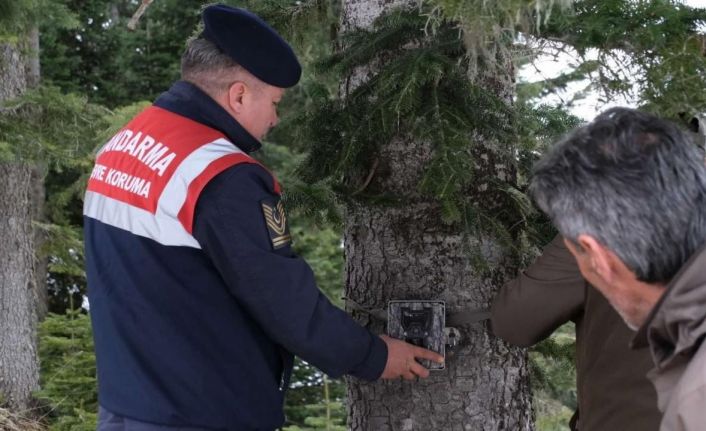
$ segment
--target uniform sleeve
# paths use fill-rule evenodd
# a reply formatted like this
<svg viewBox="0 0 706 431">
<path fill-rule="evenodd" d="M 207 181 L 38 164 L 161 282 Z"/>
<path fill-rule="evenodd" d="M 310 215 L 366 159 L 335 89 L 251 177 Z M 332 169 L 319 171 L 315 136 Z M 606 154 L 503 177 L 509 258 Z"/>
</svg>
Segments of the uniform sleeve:
<svg viewBox="0 0 706 431">
<path fill-rule="evenodd" d="M 290 245 L 274 247 L 263 213 L 262 202 L 275 202 L 278 198 L 271 190 L 272 177 L 260 166 L 248 164 L 234 166 L 215 177 L 205 188 L 198 200 L 194 224 L 194 236 L 219 272 L 233 295 L 272 340 L 333 377 L 348 374 L 367 380 L 375 380 L 382 374 L 387 358 L 387 347 L 380 338 L 355 322 L 351 317 L 328 301 L 318 288 L 309 265 L 291 251 Z"/>
<path fill-rule="evenodd" d="M 582 313 L 585 296 L 586 283 L 581 274 L 573 256 L 564 244 L 561 236 L 557 236 L 544 249 L 540 257 L 519 276 L 502 287 L 493 302 L 491 312 L 492 331 L 499 337 L 512 344 L 525 347 L 533 345 L 547 337 L 562 324 L 575 319 Z"/>
</svg>

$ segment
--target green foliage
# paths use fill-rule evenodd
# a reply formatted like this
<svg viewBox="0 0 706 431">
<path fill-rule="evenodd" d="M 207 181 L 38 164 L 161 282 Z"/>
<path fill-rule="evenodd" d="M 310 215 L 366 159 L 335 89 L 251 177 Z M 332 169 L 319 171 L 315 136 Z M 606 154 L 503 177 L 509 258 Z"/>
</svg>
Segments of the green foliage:
<svg viewBox="0 0 706 431">
<path fill-rule="evenodd" d="M 92 431 L 96 428 L 98 403 L 97 396 L 96 371 L 93 343 L 89 318 L 86 314 L 78 311 L 70 311 L 63 315 L 51 314 L 41 323 L 39 331 L 39 349 L 41 368 L 41 389 L 36 395 L 48 405 L 52 431 Z"/>
<path fill-rule="evenodd" d="M 294 178 L 287 184 L 287 188 L 283 195 L 283 199 L 288 208 L 297 212 L 301 217 L 309 220 L 317 225 L 340 226 L 342 223 L 340 211 L 337 202 L 337 198 L 329 182 L 325 180 L 310 184 L 305 182 L 298 178 Z"/>
<path fill-rule="evenodd" d="M 517 100 L 521 103 L 526 103 L 530 102 L 534 99 L 540 98 L 566 90 L 569 84 L 573 82 L 589 78 L 591 73 L 596 72 L 600 66 L 600 62 L 588 60 L 579 64 L 577 68 L 561 74 L 555 78 L 529 83 L 519 83 L 517 86 Z"/>
<path fill-rule="evenodd" d="M 321 62 L 319 68 L 326 76 L 351 77 L 374 65 L 367 81 L 349 91 L 344 99 L 332 99 L 325 91 L 315 95 L 309 107 L 298 118 L 296 140 L 308 153 L 298 172 L 305 184 L 330 186 L 339 200 L 364 199 L 370 204 L 400 205 L 399 199 L 367 185 L 362 179 L 375 169 L 381 146 L 400 136 L 431 144 L 433 155 L 418 186 L 418 191 L 439 201 L 443 221 L 449 224 L 459 224 L 472 236 L 487 232 L 507 246 L 513 246 L 519 233 L 532 215 L 532 209 L 514 175 L 507 175 L 504 180 L 477 175 L 478 159 L 488 155 L 526 172 L 527 164 L 535 159 L 538 146 L 568 130 L 577 121 L 562 111 L 545 107 L 534 108 L 524 103 L 514 105 L 486 88 L 488 82 L 481 80 L 475 82 L 469 79 L 464 42 L 459 36 L 458 22 L 436 20 L 432 31 L 429 27 L 430 12 L 423 9 L 396 9 L 378 19 L 370 30 L 357 29 L 341 37 L 344 49 Z M 489 208 L 479 203 L 472 190 L 477 181 L 488 183 L 487 195 L 504 202 Z"/>
<path fill-rule="evenodd" d="M 131 0 L 70 0 L 65 7 L 78 18 L 79 25 L 70 28 L 47 25 L 42 26 L 41 42 L 43 53 L 41 60 L 44 78 L 65 90 L 87 94 L 90 100 L 112 108 L 128 104 L 138 100 L 153 100 L 175 80 L 179 78 L 180 59 L 187 38 L 199 32 L 201 3 L 181 0 L 161 0 L 153 2 L 141 19 L 135 31 L 128 30 L 127 23 L 137 8 L 137 3 Z M 296 43 L 299 58 L 305 63 L 328 48 L 326 43 L 316 43 L 327 36 L 327 24 L 336 20 L 332 14 L 335 2 L 320 0 L 294 2 L 279 0 L 237 0 L 224 3 L 245 7 L 256 12 Z M 303 90 L 301 86 L 293 91 L 298 94 Z"/>
<path fill-rule="evenodd" d="M 320 33 L 317 29 L 326 30 L 326 24 L 332 24 L 336 19 L 335 11 L 339 2 L 335 0 L 304 0 L 295 2 L 288 0 L 238 0 L 226 2 L 235 6 L 244 7 L 254 12 L 261 17 L 273 27 L 287 40 L 299 46 L 300 50 L 308 49 L 319 50 L 322 48 L 308 45 L 314 40 L 320 39 Z"/>
<path fill-rule="evenodd" d="M 526 249 L 539 248 L 550 242 L 557 232 L 550 220 L 540 211 L 536 210 L 529 197 L 524 192 L 528 186 L 532 168 L 546 149 L 569 131 L 581 124 L 581 120 L 560 107 L 554 107 L 543 105 L 532 107 L 528 104 L 522 104 L 520 109 L 526 109 L 526 113 L 522 115 L 525 120 L 522 124 L 522 128 L 518 132 L 517 152 L 516 156 L 518 189 L 510 189 L 514 198 L 514 204 L 521 207 L 514 213 L 522 215 L 521 223 L 524 235 L 528 243 Z M 522 258 L 532 257 L 526 253 Z"/>
<path fill-rule="evenodd" d="M 512 136 L 513 112 L 506 103 L 482 88 L 471 84 L 458 61 L 463 54 L 463 46 L 453 25 L 448 23 L 440 27 L 433 38 L 424 32 L 425 17 L 417 11 L 397 10 L 377 21 L 372 31 L 358 30 L 344 37 L 346 48 L 321 66 L 342 76 L 349 76 L 356 68 L 367 65 L 385 51 L 386 63 L 365 83 L 357 87 L 343 100 L 322 100 L 302 119 L 305 125 L 299 129 L 305 134 L 297 138 L 301 142 L 308 142 L 308 156 L 300 172 L 304 180 L 312 182 L 329 177 L 335 181 L 333 186 L 350 195 L 360 184 L 344 184 L 343 177 L 352 170 L 368 171 L 381 145 L 403 131 L 421 140 L 432 142 L 436 150 L 436 158 L 430 169 L 430 177 L 443 176 L 436 181 L 422 181 L 422 189 L 442 199 L 467 186 L 472 178 L 472 158 L 467 150 L 474 143 L 470 135 L 472 131 L 486 138 L 507 139 Z M 488 109 L 477 110 L 478 105 Z"/>
<path fill-rule="evenodd" d="M 74 94 L 64 94 L 57 87 L 43 86 L 27 92 L 19 98 L 6 102 L 0 115 L 0 146 L 3 158 L 7 160 L 21 159 L 35 163 L 46 171 L 45 183 L 46 195 L 45 209 L 46 220 L 34 223 L 46 237 L 40 254 L 48 257 L 50 290 L 56 294 L 65 290 L 63 286 L 83 285 L 83 249 L 80 232 L 82 207 L 81 200 L 85 184 L 78 180 L 91 166 L 90 155 L 96 144 L 96 138 L 109 125 L 106 119 L 110 113 L 107 109 L 87 102 L 85 98 Z M 62 293 L 60 301 L 66 300 Z"/>
<path fill-rule="evenodd" d="M 0 112 L 0 141 L 6 158 L 46 162 L 53 169 L 75 166 L 77 160 L 92 150 L 93 143 L 91 139 L 105 124 L 101 119 L 108 111 L 97 105 L 87 103 L 85 98 L 74 94 L 64 94 L 56 87 L 44 86 L 34 90 L 30 90 L 18 98 L 4 103 Z"/>
<path fill-rule="evenodd" d="M 582 55 L 592 51 L 598 51 L 597 60 L 589 60 L 590 67 L 599 66 L 592 86 L 603 91 L 607 97 L 638 91 L 638 98 L 644 106 L 664 116 L 675 117 L 681 112 L 696 114 L 706 110 L 706 76 L 702 73 L 706 68 L 702 36 L 697 31 L 706 20 L 706 9 L 689 7 L 674 0 L 652 0 L 635 2 L 630 0 L 584 0 L 575 2 L 573 10 L 565 10 L 560 13 L 553 14 L 546 26 L 537 34 L 541 37 L 554 38 L 575 49 Z"/>
<path fill-rule="evenodd" d="M 545 398 L 535 395 L 533 399 L 536 419 L 535 426 L 538 431 L 570 431 L 569 424 L 574 412 L 565 406 L 550 398 Z"/>
<path fill-rule="evenodd" d="M 532 348 L 530 352 L 530 373 L 534 398 L 534 407 L 537 420 L 537 429 L 541 431 L 551 431 L 568 430 L 568 422 L 577 406 L 575 354 L 575 332 L 573 324 L 566 324 L 560 328 L 550 337 Z"/>
<path fill-rule="evenodd" d="M 334 303 L 342 307 L 341 294 L 341 289 L 343 278 L 343 270 L 344 260 L 343 253 L 342 236 L 340 231 L 329 226 L 317 226 L 310 220 L 297 214 L 290 226 L 290 231 L 295 242 L 294 247 L 296 253 L 304 257 L 311 267 L 315 275 L 318 286 L 329 298 Z"/>
<path fill-rule="evenodd" d="M 39 227 L 48 239 L 43 250 L 44 254 L 50 256 L 48 269 L 50 273 L 85 278 L 84 266 L 82 237 L 79 230 L 76 226 L 58 224 L 36 223 L 35 225 Z"/>
<path fill-rule="evenodd" d="M 337 431 L 345 429 L 346 412 L 344 407 L 345 393 L 345 382 L 341 379 L 331 380 L 314 367 L 303 361 L 297 359 L 293 372 L 293 382 L 286 398 L 285 410 L 287 421 L 286 431 L 303 431 L 324 430 Z"/>
<path fill-rule="evenodd" d="M 702 72 L 706 66 L 702 36 L 698 30 L 706 20 L 706 9 L 687 6 L 676 0 L 649 0 L 645 1 L 617 0 L 535 1 L 505 0 L 490 2 L 479 0 L 432 0 L 444 16 L 459 20 L 471 67 L 477 66 L 492 70 L 503 65 L 504 59 L 537 55 L 536 42 L 550 46 L 554 50 L 576 50 L 581 58 L 581 62 L 576 69 L 553 79 L 538 83 L 522 84 L 518 87 L 519 101 L 561 90 L 571 81 L 590 79 L 589 90 L 600 91 L 607 100 L 622 95 L 636 97 L 644 107 L 662 115 L 675 118 L 683 111 L 693 116 L 706 110 L 706 78 Z M 532 41 L 536 44 L 524 52 L 521 44 L 503 46 L 503 41 L 509 40 L 517 42 Z"/>
<path fill-rule="evenodd" d="M 341 224 L 339 209 L 336 203 L 336 198 L 328 182 L 323 180 L 312 184 L 304 182 L 297 176 L 296 169 L 303 159 L 303 155 L 287 146 L 278 144 L 274 142 L 267 142 L 259 152 L 253 155 L 273 171 L 284 186 L 283 191 L 283 200 L 288 211 L 294 213 L 297 218 L 315 226 L 335 226 Z M 288 127 L 292 117 L 283 120 L 284 126 Z M 277 135 L 274 139 L 285 136 Z"/>
<path fill-rule="evenodd" d="M 66 29 L 75 28 L 78 24 L 76 17 L 68 10 L 63 1 L 57 0 L 0 0 L 0 41 L 5 40 L 16 40 L 18 36 L 23 35 L 27 30 L 33 26 L 39 26 L 50 23 L 53 27 Z"/>
<path fill-rule="evenodd" d="M 137 7 L 137 3 L 130 0 L 72 0 L 65 2 L 66 6 L 78 19 L 79 25 L 73 28 L 58 28 L 52 24 L 43 25 L 40 43 L 43 49 L 41 64 L 44 79 L 57 85 L 66 91 L 86 94 L 91 101 L 110 107 L 122 106 L 140 100 L 152 100 L 179 76 L 179 59 L 186 40 L 194 31 L 199 20 L 200 7 L 198 2 L 187 2 L 180 0 L 160 0 L 153 3 L 142 18 L 136 31 L 127 30 L 127 23 Z"/>
<path fill-rule="evenodd" d="M 636 48 L 660 50 L 668 47 L 676 40 L 695 35 L 700 22 L 706 18 L 706 10 L 699 8 L 693 8 L 673 0 L 649 0 L 637 2 L 626 0 L 603 1 L 599 0 L 582 0 L 574 2 L 573 10 L 568 10 L 552 15 L 551 20 L 540 35 L 549 37 L 560 36 L 572 46 L 582 51 L 592 48 L 609 49 L 623 49 L 637 53 Z"/>
<path fill-rule="evenodd" d="M 508 65 L 515 55 L 516 48 L 512 43 L 520 33 L 534 33 L 542 29 L 554 14 L 569 9 L 573 0 L 497 0 L 493 1 L 479 0 L 432 0 L 428 2 L 434 6 L 439 15 L 457 22 L 462 33 L 462 37 L 467 54 L 465 58 L 468 64 L 468 74 L 471 79 L 480 75 L 503 76 Z"/>
</svg>

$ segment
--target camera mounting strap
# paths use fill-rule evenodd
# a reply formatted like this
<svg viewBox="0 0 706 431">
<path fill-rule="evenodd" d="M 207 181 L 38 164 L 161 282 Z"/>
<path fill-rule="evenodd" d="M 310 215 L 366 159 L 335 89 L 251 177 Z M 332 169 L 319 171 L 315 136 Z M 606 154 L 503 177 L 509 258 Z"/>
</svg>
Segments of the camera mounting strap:
<svg viewBox="0 0 706 431">
<path fill-rule="evenodd" d="M 452 349 L 458 345 L 461 338 L 461 333 L 456 327 L 469 325 L 490 319 L 490 311 L 486 309 L 463 309 L 447 315 L 444 301 L 433 300 L 393 300 L 388 302 L 388 310 L 366 307 L 349 298 L 344 298 L 349 309 L 365 313 L 374 318 L 387 322 L 387 335 L 434 351 L 446 357 L 446 348 Z M 429 369 L 434 370 L 444 369 L 444 365 L 425 360 L 421 363 Z"/>
<path fill-rule="evenodd" d="M 484 321 L 490 319 L 491 315 L 490 309 L 482 308 L 466 308 L 446 313 L 446 325 L 456 327 L 466 326 Z M 365 313 L 386 323 L 388 319 L 388 311 L 380 308 L 368 307 L 364 306 L 357 302 L 349 298 L 343 298 L 349 309 Z"/>
</svg>

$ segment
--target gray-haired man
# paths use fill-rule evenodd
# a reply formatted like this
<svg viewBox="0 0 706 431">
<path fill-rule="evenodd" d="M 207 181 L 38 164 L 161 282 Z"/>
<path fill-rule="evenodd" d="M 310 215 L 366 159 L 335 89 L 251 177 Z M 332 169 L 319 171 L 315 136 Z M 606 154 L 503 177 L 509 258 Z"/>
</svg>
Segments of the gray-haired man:
<svg viewBox="0 0 706 431">
<path fill-rule="evenodd" d="M 565 243 L 576 259 L 583 276 L 605 296 L 630 327 L 639 330 L 633 342 L 634 348 L 649 345 L 656 367 L 649 375 L 657 390 L 660 409 L 664 414 L 660 430 L 706 430 L 706 347 L 701 346 L 706 332 L 706 171 L 703 151 L 696 146 L 687 135 L 671 123 L 635 110 L 616 108 L 603 113 L 591 123 L 575 131 L 555 146 L 536 167 L 530 190 L 540 208 L 549 215 L 565 239 Z"/>
</svg>

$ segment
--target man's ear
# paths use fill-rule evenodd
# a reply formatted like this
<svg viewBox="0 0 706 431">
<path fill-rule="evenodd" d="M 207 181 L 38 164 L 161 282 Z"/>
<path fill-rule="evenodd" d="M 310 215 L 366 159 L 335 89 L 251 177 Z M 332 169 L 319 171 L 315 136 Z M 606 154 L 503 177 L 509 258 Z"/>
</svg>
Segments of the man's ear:
<svg viewBox="0 0 706 431">
<path fill-rule="evenodd" d="M 615 255 L 593 237 L 585 234 L 580 234 L 577 239 L 578 245 L 582 248 L 582 252 L 585 253 L 590 270 L 603 279 L 607 284 L 613 284 L 616 275 L 614 263 Z"/>
<path fill-rule="evenodd" d="M 228 90 L 228 103 L 232 110 L 237 114 L 243 113 L 244 108 L 244 104 L 245 94 L 247 93 L 248 89 L 245 83 L 240 81 L 237 81 L 230 86 Z"/>
</svg>

